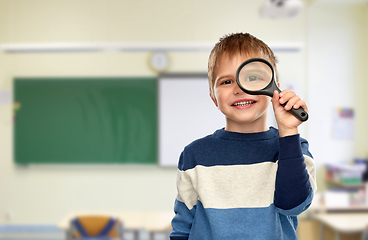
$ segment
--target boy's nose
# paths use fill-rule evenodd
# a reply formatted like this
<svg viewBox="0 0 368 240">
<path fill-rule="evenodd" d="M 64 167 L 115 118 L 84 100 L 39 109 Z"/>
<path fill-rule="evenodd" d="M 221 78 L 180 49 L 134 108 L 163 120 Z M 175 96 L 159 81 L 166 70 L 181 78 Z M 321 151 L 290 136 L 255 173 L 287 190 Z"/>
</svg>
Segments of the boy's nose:
<svg viewBox="0 0 368 240">
<path fill-rule="evenodd" d="M 234 94 L 239 94 L 243 93 L 243 92 L 238 85 L 238 84 L 235 83 L 234 86 Z"/>
</svg>

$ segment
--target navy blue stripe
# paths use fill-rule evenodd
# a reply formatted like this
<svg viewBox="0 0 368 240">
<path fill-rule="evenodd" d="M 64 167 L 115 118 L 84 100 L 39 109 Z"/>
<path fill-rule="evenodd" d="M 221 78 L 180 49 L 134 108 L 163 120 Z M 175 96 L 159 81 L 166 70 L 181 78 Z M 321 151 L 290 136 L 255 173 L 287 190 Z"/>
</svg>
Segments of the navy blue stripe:
<svg viewBox="0 0 368 240">
<path fill-rule="evenodd" d="M 218 130 L 213 134 L 201 139 L 194 141 L 185 148 L 180 157 L 178 167 L 181 170 L 186 170 L 191 169 L 198 165 L 206 166 L 206 167 L 222 165 L 240 165 L 255 164 L 265 162 L 276 162 L 278 159 L 279 137 L 277 129 L 271 128 L 269 131 L 261 133 L 245 134 L 241 134 L 232 132 L 228 132 L 222 129 Z"/>
<path fill-rule="evenodd" d="M 302 153 L 299 135 L 298 133 L 297 135 L 287 136 L 279 139 L 280 145 L 279 154 L 279 158 L 280 160 L 283 159 L 298 158 L 303 156 L 303 153 Z"/>
<path fill-rule="evenodd" d="M 179 170 L 184 170 L 192 169 L 198 165 L 209 167 L 214 166 L 240 165 L 255 164 L 265 162 L 276 162 L 279 158 L 279 137 L 278 130 L 271 127 L 269 131 L 260 133 L 245 134 L 225 131 L 224 129 L 218 130 L 213 134 L 197 140 L 188 145 L 181 154 L 178 165 Z M 298 135 L 298 142 L 296 143 L 299 147 L 294 149 L 298 149 L 297 155 L 301 154 L 300 153 L 300 146 L 302 154 L 312 157 L 312 156 L 308 149 L 309 146 L 307 141 Z"/>
<path fill-rule="evenodd" d="M 313 158 L 312 154 L 309 151 L 309 144 L 307 140 L 301 137 L 300 138 L 300 142 L 303 155 L 306 155 L 312 158 Z"/>
<path fill-rule="evenodd" d="M 310 188 L 309 177 L 304 160 L 303 154 L 301 148 L 300 142 L 299 135 L 296 135 L 287 137 L 280 138 L 280 155 L 278 164 L 278 168 L 276 176 L 275 193 L 275 198 L 274 202 L 275 206 L 285 210 L 291 209 L 297 206 L 306 200 L 310 193 Z"/>
<path fill-rule="evenodd" d="M 170 237 L 170 240 L 188 240 L 188 237 L 182 237 L 176 236 L 178 237 Z"/>
</svg>

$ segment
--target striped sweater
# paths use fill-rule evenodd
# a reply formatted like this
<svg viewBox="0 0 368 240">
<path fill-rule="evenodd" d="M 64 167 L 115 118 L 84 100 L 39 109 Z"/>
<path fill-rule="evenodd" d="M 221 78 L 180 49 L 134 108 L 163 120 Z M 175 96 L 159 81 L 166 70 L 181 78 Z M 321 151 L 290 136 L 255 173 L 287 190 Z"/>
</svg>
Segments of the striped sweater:
<svg viewBox="0 0 368 240">
<path fill-rule="evenodd" d="M 316 187 L 314 162 L 308 148 L 308 142 L 298 135 L 289 136 L 280 138 L 277 129 L 271 127 L 267 132 L 240 134 L 219 129 L 213 134 L 193 142 L 187 146 L 181 154 L 179 161 L 177 185 L 178 193 L 174 206 L 175 216 L 172 221 L 172 231 L 170 235 L 170 240 L 220 240 L 229 239 L 233 240 L 248 239 L 255 240 L 259 239 L 266 240 L 296 239 L 297 216 L 308 208 L 312 200 Z"/>
</svg>

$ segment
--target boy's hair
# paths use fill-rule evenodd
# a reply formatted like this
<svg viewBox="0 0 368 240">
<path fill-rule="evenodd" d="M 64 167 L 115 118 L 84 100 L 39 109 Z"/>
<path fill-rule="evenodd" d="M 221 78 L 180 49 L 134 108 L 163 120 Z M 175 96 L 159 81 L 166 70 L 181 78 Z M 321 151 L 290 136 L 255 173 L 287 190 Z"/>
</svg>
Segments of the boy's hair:
<svg viewBox="0 0 368 240">
<path fill-rule="evenodd" d="M 246 56 L 254 55 L 259 57 L 264 58 L 269 61 L 274 68 L 276 73 L 276 80 L 277 78 L 277 71 L 276 66 L 277 60 L 273 52 L 264 42 L 248 33 L 237 33 L 235 34 L 230 34 L 220 38 L 219 42 L 215 45 L 210 54 L 208 64 L 208 72 L 209 88 L 211 96 L 213 96 L 214 90 L 215 79 L 213 75 L 214 69 L 216 65 L 217 60 L 225 54 L 227 54 L 231 57 L 237 54 L 243 54 Z"/>
</svg>

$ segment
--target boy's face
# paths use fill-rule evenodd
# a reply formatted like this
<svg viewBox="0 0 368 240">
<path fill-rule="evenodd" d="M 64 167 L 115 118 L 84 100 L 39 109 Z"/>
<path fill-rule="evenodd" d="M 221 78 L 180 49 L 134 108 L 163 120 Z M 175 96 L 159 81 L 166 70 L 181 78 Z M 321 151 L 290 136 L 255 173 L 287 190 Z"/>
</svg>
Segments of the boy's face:
<svg viewBox="0 0 368 240">
<path fill-rule="evenodd" d="M 212 100 L 218 108 L 226 117 L 226 125 L 225 129 L 229 131 L 244 132 L 259 132 L 268 130 L 267 123 L 267 117 L 268 109 L 271 98 L 264 95 L 250 95 L 243 92 L 236 83 L 236 71 L 241 64 L 248 59 L 261 56 L 247 56 L 238 54 L 230 57 L 228 54 L 224 54 L 218 58 L 214 71 L 214 91 L 211 95 Z"/>
</svg>

